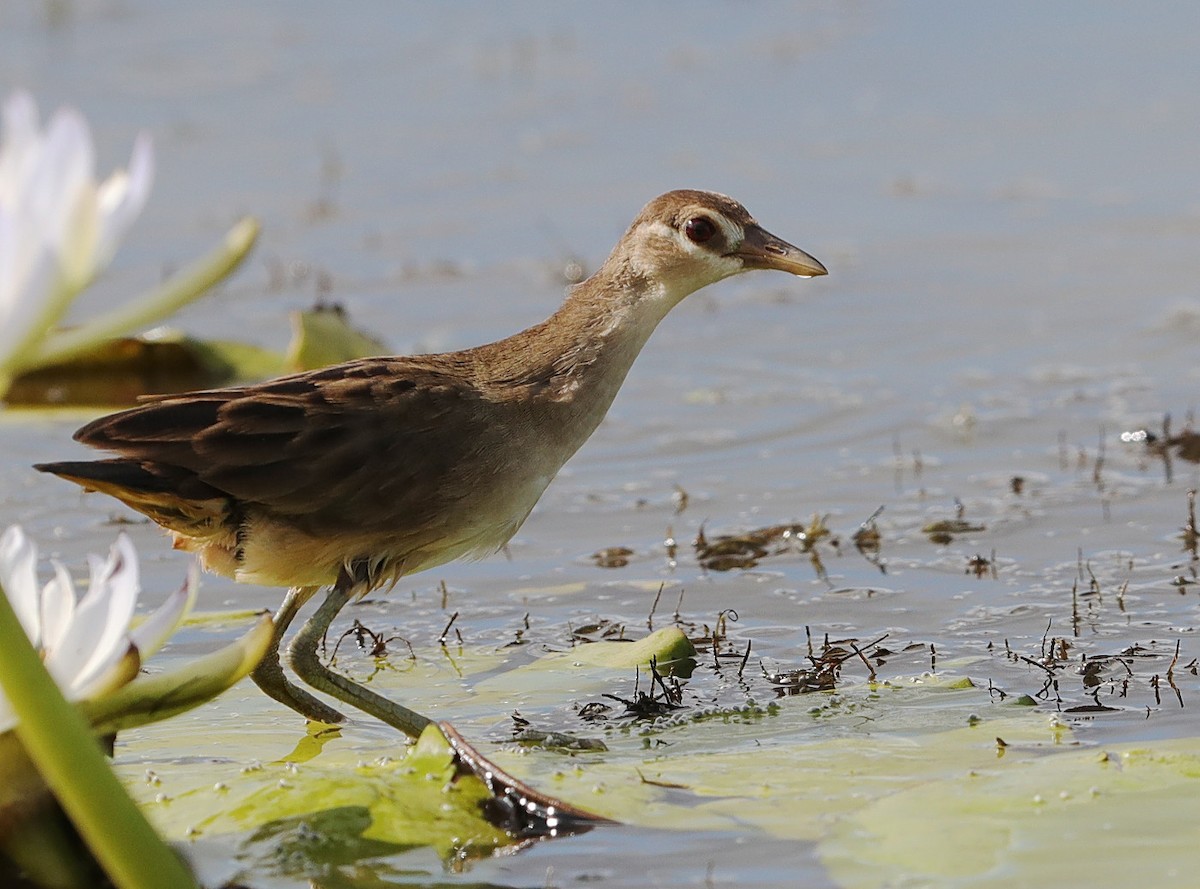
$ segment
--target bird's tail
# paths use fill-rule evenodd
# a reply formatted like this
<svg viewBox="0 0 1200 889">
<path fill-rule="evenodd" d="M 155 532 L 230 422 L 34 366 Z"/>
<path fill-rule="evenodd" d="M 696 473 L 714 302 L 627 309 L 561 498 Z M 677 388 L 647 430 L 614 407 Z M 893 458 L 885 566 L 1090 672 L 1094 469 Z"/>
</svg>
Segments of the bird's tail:
<svg viewBox="0 0 1200 889">
<path fill-rule="evenodd" d="M 192 538 L 204 538 L 221 532 L 230 514 L 232 503 L 227 495 L 197 478 L 195 474 L 182 468 L 125 458 L 94 461 L 71 461 L 36 464 L 35 469 L 53 474 L 79 485 L 86 491 L 96 491 L 112 496 L 166 528 Z"/>
</svg>

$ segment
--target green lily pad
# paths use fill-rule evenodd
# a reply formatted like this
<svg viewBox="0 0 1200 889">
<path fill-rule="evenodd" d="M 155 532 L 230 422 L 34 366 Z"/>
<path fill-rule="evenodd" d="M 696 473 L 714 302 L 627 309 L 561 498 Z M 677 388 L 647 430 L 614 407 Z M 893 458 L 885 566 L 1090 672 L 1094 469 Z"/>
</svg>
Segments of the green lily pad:
<svg viewBox="0 0 1200 889">
<path fill-rule="evenodd" d="M 1200 757 L 1194 739 L 1163 742 L 1150 749 L 1128 746 L 1109 751 L 1091 749 L 998 763 L 983 771 L 965 771 L 876 800 L 838 824 L 818 851 L 841 886 L 884 887 L 902 872 L 913 885 L 1011 887 L 1013 873 L 1026 885 L 1129 886 L 1182 887 L 1195 885 L 1196 833 L 1191 827 L 1200 819 Z"/>
<path fill-rule="evenodd" d="M 236 380 L 277 374 L 283 369 L 282 358 L 276 354 L 244 344 L 199 341 L 172 330 L 159 330 L 149 334 L 104 341 L 62 363 L 48 364 L 20 374 L 13 380 L 6 397 L 8 404 L 23 406 L 52 405 L 112 405 L 131 404 L 142 394 L 170 392 L 219 386 Z"/>
<path fill-rule="evenodd" d="M 1025 758 L 1045 755 L 1059 744 L 1062 729 L 1050 726 L 1043 714 L 1027 714 L 981 721 L 972 710 L 981 703 L 979 690 L 956 688 L 931 678 L 918 685 L 893 684 L 861 687 L 845 694 L 812 696 L 820 704 L 810 709 L 792 706 L 746 708 L 697 714 L 646 733 L 645 738 L 662 740 L 666 747 L 617 745 L 609 738 L 610 753 L 601 761 L 576 762 L 564 770 L 560 761 L 497 754 L 498 764 L 520 774 L 523 779 L 584 808 L 617 820 L 663 828 L 761 831 L 783 839 L 820 840 L 836 820 L 854 813 L 873 801 L 928 782 Z M 996 736 L 1003 736 L 1010 746 L 998 749 Z M 886 723 L 886 731 L 871 731 L 877 723 Z"/>
<path fill-rule="evenodd" d="M 1026 708 L 989 704 L 979 690 L 959 680 L 922 677 L 918 683 L 896 682 L 848 688 L 836 694 L 811 696 L 818 705 L 703 714 L 644 731 L 639 745 L 608 734 L 608 753 L 564 762 L 561 756 L 496 753 L 497 762 L 539 788 L 601 815 L 634 824 L 666 829 L 759 832 L 783 839 L 812 842 L 837 885 L 865 889 L 899 885 L 1010 887 L 1015 873 L 1023 885 L 1190 886 L 1194 882 L 1195 834 L 1184 827 L 1200 818 L 1200 756 L 1194 739 L 1102 750 L 1081 747 L 1065 724 Z"/>
<path fill-rule="evenodd" d="M 4 399 L 15 406 L 134 404 L 139 396 L 217 387 L 243 381 L 263 379 L 291 371 L 314 369 L 349 359 L 384 354 L 387 350 L 380 342 L 351 327 L 343 311 L 336 308 L 321 307 L 291 314 L 293 337 L 286 355 L 246 343 L 217 340 L 198 340 L 171 328 L 159 328 L 141 335 L 105 340 L 71 352 L 70 357 L 60 362 L 43 364 L 15 376 Z"/>
<path fill-rule="evenodd" d="M 677 716 L 646 725 L 599 728 L 608 751 L 567 752 L 484 742 L 480 749 L 503 768 L 547 793 L 618 821 L 664 829 L 749 832 L 812 843 L 838 885 L 880 888 L 909 873 L 915 885 L 1000 886 L 1006 873 L 1073 886 L 1072 866 L 1098 886 L 1108 886 L 1093 846 L 1109 825 L 1139 825 L 1122 839 L 1132 851 L 1150 835 L 1165 850 L 1147 885 L 1173 885 L 1166 868 L 1191 875 L 1182 863 L 1192 851 L 1185 824 L 1197 815 L 1192 785 L 1200 776 L 1200 757 L 1183 742 L 1146 751 L 1120 750 L 1113 758 L 1080 746 L 1068 728 L 1042 711 L 994 702 L 960 673 L 845 684 L 837 690 L 726 709 L 690 705 Z M 194 719 L 195 741 L 180 742 L 181 720 L 122 735 L 123 745 L 142 766 L 127 778 L 159 824 L 173 837 L 199 836 L 237 845 L 248 875 L 311 876 L 330 864 L 387 855 L 419 844 L 444 857 L 495 851 L 510 842 L 477 813 L 484 790 L 447 780 L 448 759 L 422 760 L 397 749 L 393 734 L 376 729 L 305 734 L 279 761 L 261 766 L 248 762 L 291 716 L 265 707 L 260 724 L 246 721 L 260 695 L 246 685 Z M 373 687 L 425 712 L 452 717 L 467 737 L 490 739 L 513 707 L 532 712 L 610 690 L 615 676 L 628 682 L 635 667 L 624 666 L 637 643 L 591 643 L 524 663 L 524 647 L 496 652 L 455 649 L 455 661 L 427 649 L 374 677 Z M 652 645 L 661 656 L 682 634 L 666 631 Z M 172 731 L 169 756 L 145 757 Z M 146 761 L 158 772 L 151 784 L 142 780 Z M 344 658 L 360 672 L 364 662 Z"/>
<path fill-rule="evenodd" d="M 365 762 L 360 752 L 327 744 L 318 759 L 302 764 L 287 762 L 245 765 L 202 758 L 177 761 L 164 768 L 153 783 L 141 782 L 130 787 L 160 831 L 171 840 L 230 835 L 241 837 L 239 857 L 297 877 L 315 873 L 328 864 L 421 846 L 433 848 L 444 859 L 487 854 L 514 843 L 507 833 L 489 824 L 482 807 L 493 795 L 478 777 L 457 774 L 453 753 L 436 726 L 429 727 L 414 747 L 400 749 L 394 758 L 383 756 Z M 205 739 L 207 747 L 220 746 L 212 737 Z"/>
<path fill-rule="evenodd" d="M 605 641 L 582 644 L 567 651 L 545 654 L 534 661 L 488 677 L 474 685 L 471 703 L 474 708 L 483 707 L 502 712 L 506 709 L 556 707 L 572 700 L 596 696 L 612 691 L 615 683 L 631 680 L 639 669 L 648 681 L 650 661 L 655 661 L 660 675 L 688 676 L 695 665 L 695 648 L 679 628 L 672 626 L 654 632 L 640 640 L 628 642 Z"/>
</svg>

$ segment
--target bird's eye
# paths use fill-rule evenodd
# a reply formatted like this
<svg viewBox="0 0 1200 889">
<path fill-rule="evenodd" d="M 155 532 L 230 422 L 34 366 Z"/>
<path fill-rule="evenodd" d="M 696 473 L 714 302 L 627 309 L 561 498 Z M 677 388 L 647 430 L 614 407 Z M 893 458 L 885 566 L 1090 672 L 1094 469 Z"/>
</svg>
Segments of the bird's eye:
<svg viewBox="0 0 1200 889">
<path fill-rule="evenodd" d="M 685 234 L 693 243 L 702 244 L 710 240 L 716 233 L 716 226 L 709 218 L 702 216 L 690 218 L 684 225 L 683 230 Z"/>
</svg>

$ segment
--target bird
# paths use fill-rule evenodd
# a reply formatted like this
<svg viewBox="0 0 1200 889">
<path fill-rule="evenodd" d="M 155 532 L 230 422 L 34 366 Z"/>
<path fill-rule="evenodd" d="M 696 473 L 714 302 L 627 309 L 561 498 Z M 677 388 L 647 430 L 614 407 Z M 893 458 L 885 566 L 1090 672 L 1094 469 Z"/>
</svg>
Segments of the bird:
<svg viewBox="0 0 1200 889">
<path fill-rule="evenodd" d="M 98 418 L 76 431 L 75 441 L 117 455 L 105 459 L 40 463 L 34 468 L 114 497 L 169 531 L 175 548 L 196 553 L 205 569 L 241 582 L 287 588 L 269 650 L 251 676 L 265 693 L 313 721 L 337 724 L 345 715 L 292 681 L 283 670 L 279 647 L 296 614 L 322 588 L 326 597 L 286 648 L 288 664 L 307 686 L 363 711 L 415 738 L 431 721 L 322 664 L 317 647 L 340 610 L 351 600 L 460 557 L 478 557 L 497 552 L 515 535 L 557 472 L 597 429 L 642 348 L 666 313 L 691 293 L 733 275 L 764 268 L 807 278 L 828 274 L 813 256 L 765 230 L 739 202 L 719 193 L 688 189 L 666 192 L 645 205 L 595 274 L 571 288 L 550 318 L 496 342 L 447 353 L 365 358 L 248 385 L 143 397 L 137 406 Z"/>
</svg>

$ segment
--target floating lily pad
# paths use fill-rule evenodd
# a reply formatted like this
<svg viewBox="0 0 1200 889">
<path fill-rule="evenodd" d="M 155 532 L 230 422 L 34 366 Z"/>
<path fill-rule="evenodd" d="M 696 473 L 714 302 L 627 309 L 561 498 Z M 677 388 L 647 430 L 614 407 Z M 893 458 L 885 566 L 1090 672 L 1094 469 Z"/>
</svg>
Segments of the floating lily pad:
<svg viewBox="0 0 1200 889">
<path fill-rule="evenodd" d="M 291 313 L 293 337 L 286 355 L 241 342 L 197 340 L 175 330 L 162 328 L 137 336 L 105 340 L 85 350 L 74 352 L 68 361 L 45 364 L 14 377 L 5 399 L 9 404 L 24 406 L 63 405 L 121 405 L 134 403 L 140 395 L 187 391 L 267 378 L 291 371 L 314 369 L 349 359 L 383 354 L 388 350 L 377 340 L 353 328 L 341 308 L 320 306 L 310 311 Z"/>
<path fill-rule="evenodd" d="M 598 642 L 580 646 L 561 656 L 573 662 L 592 666 L 625 669 L 641 666 L 649 666 L 653 660 L 661 674 L 670 675 L 677 666 L 686 669 L 689 675 L 694 664 L 696 649 L 681 629 L 673 625 L 654 632 L 639 640 L 630 642 Z M 545 663 L 550 666 L 551 661 L 547 659 Z"/>
<path fill-rule="evenodd" d="M 177 840 L 228 834 L 242 836 L 240 857 L 255 866 L 299 877 L 320 872 L 323 867 L 363 857 L 420 846 L 431 847 L 443 858 L 487 855 L 514 842 L 511 837 L 486 819 L 483 806 L 493 795 L 476 776 L 460 774 L 453 752 L 435 725 L 430 727 L 414 747 L 398 749 L 394 758 L 377 756 L 366 762 L 359 751 L 326 746 L 318 759 L 302 764 L 287 762 L 247 765 L 198 757 L 164 767 L 153 783 L 134 784 L 130 789 L 144 804 L 150 817 L 164 835 Z M 220 749 L 219 739 L 205 738 L 208 749 Z"/>
<path fill-rule="evenodd" d="M 163 330 L 141 336 L 106 341 L 64 363 L 50 364 L 21 374 L 14 379 L 5 399 L 12 405 L 117 405 L 134 403 L 139 395 L 221 386 L 235 380 L 276 373 L 282 368 L 281 357 L 244 344 L 197 341 L 176 331 Z"/>
<path fill-rule="evenodd" d="M 1187 827 L 1200 821 L 1200 758 L 1194 739 L 1163 742 L 1150 749 L 1124 745 L 1116 750 L 1076 750 L 1007 762 L 1007 756 L 982 771 L 965 770 L 876 800 L 838 824 L 819 852 L 841 886 L 866 888 L 893 885 L 899 873 L 914 885 L 1011 887 L 1014 873 L 1023 885 L 1189 887 L 1195 884 L 1196 833 Z"/>
<path fill-rule="evenodd" d="M 689 717 L 649 731 L 646 737 L 663 740 L 665 746 L 617 746 L 609 738 L 610 753 L 601 761 L 576 762 L 570 770 L 543 759 L 497 757 L 535 785 L 594 812 L 632 824 L 692 830 L 758 830 L 783 839 L 819 840 L 828 835 L 835 823 L 879 799 L 928 782 L 953 778 L 968 772 L 1007 767 L 1054 752 L 1064 730 L 1050 725 L 1044 715 L 1033 713 L 980 722 L 970 707 L 985 703 L 979 691 L 929 678 L 914 685 L 900 683 L 857 688 L 847 695 L 826 696 L 823 707 L 753 707 L 730 711 L 694 712 Z M 887 722 L 886 733 L 870 730 L 878 719 Z M 1010 746 L 1000 750 L 994 738 L 1002 734 Z"/>
<path fill-rule="evenodd" d="M 627 642 L 605 641 L 582 644 L 563 652 L 548 653 L 531 662 L 487 678 L 475 685 L 471 704 L 505 709 L 561 705 L 574 699 L 598 696 L 614 689 L 614 683 L 630 681 L 640 668 L 649 680 L 649 666 L 653 660 L 660 675 L 690 675 L 695 666 L 695 648 L 680 628 L 672 626 L 654 632 L 640 640 Z"/>
</svg>

